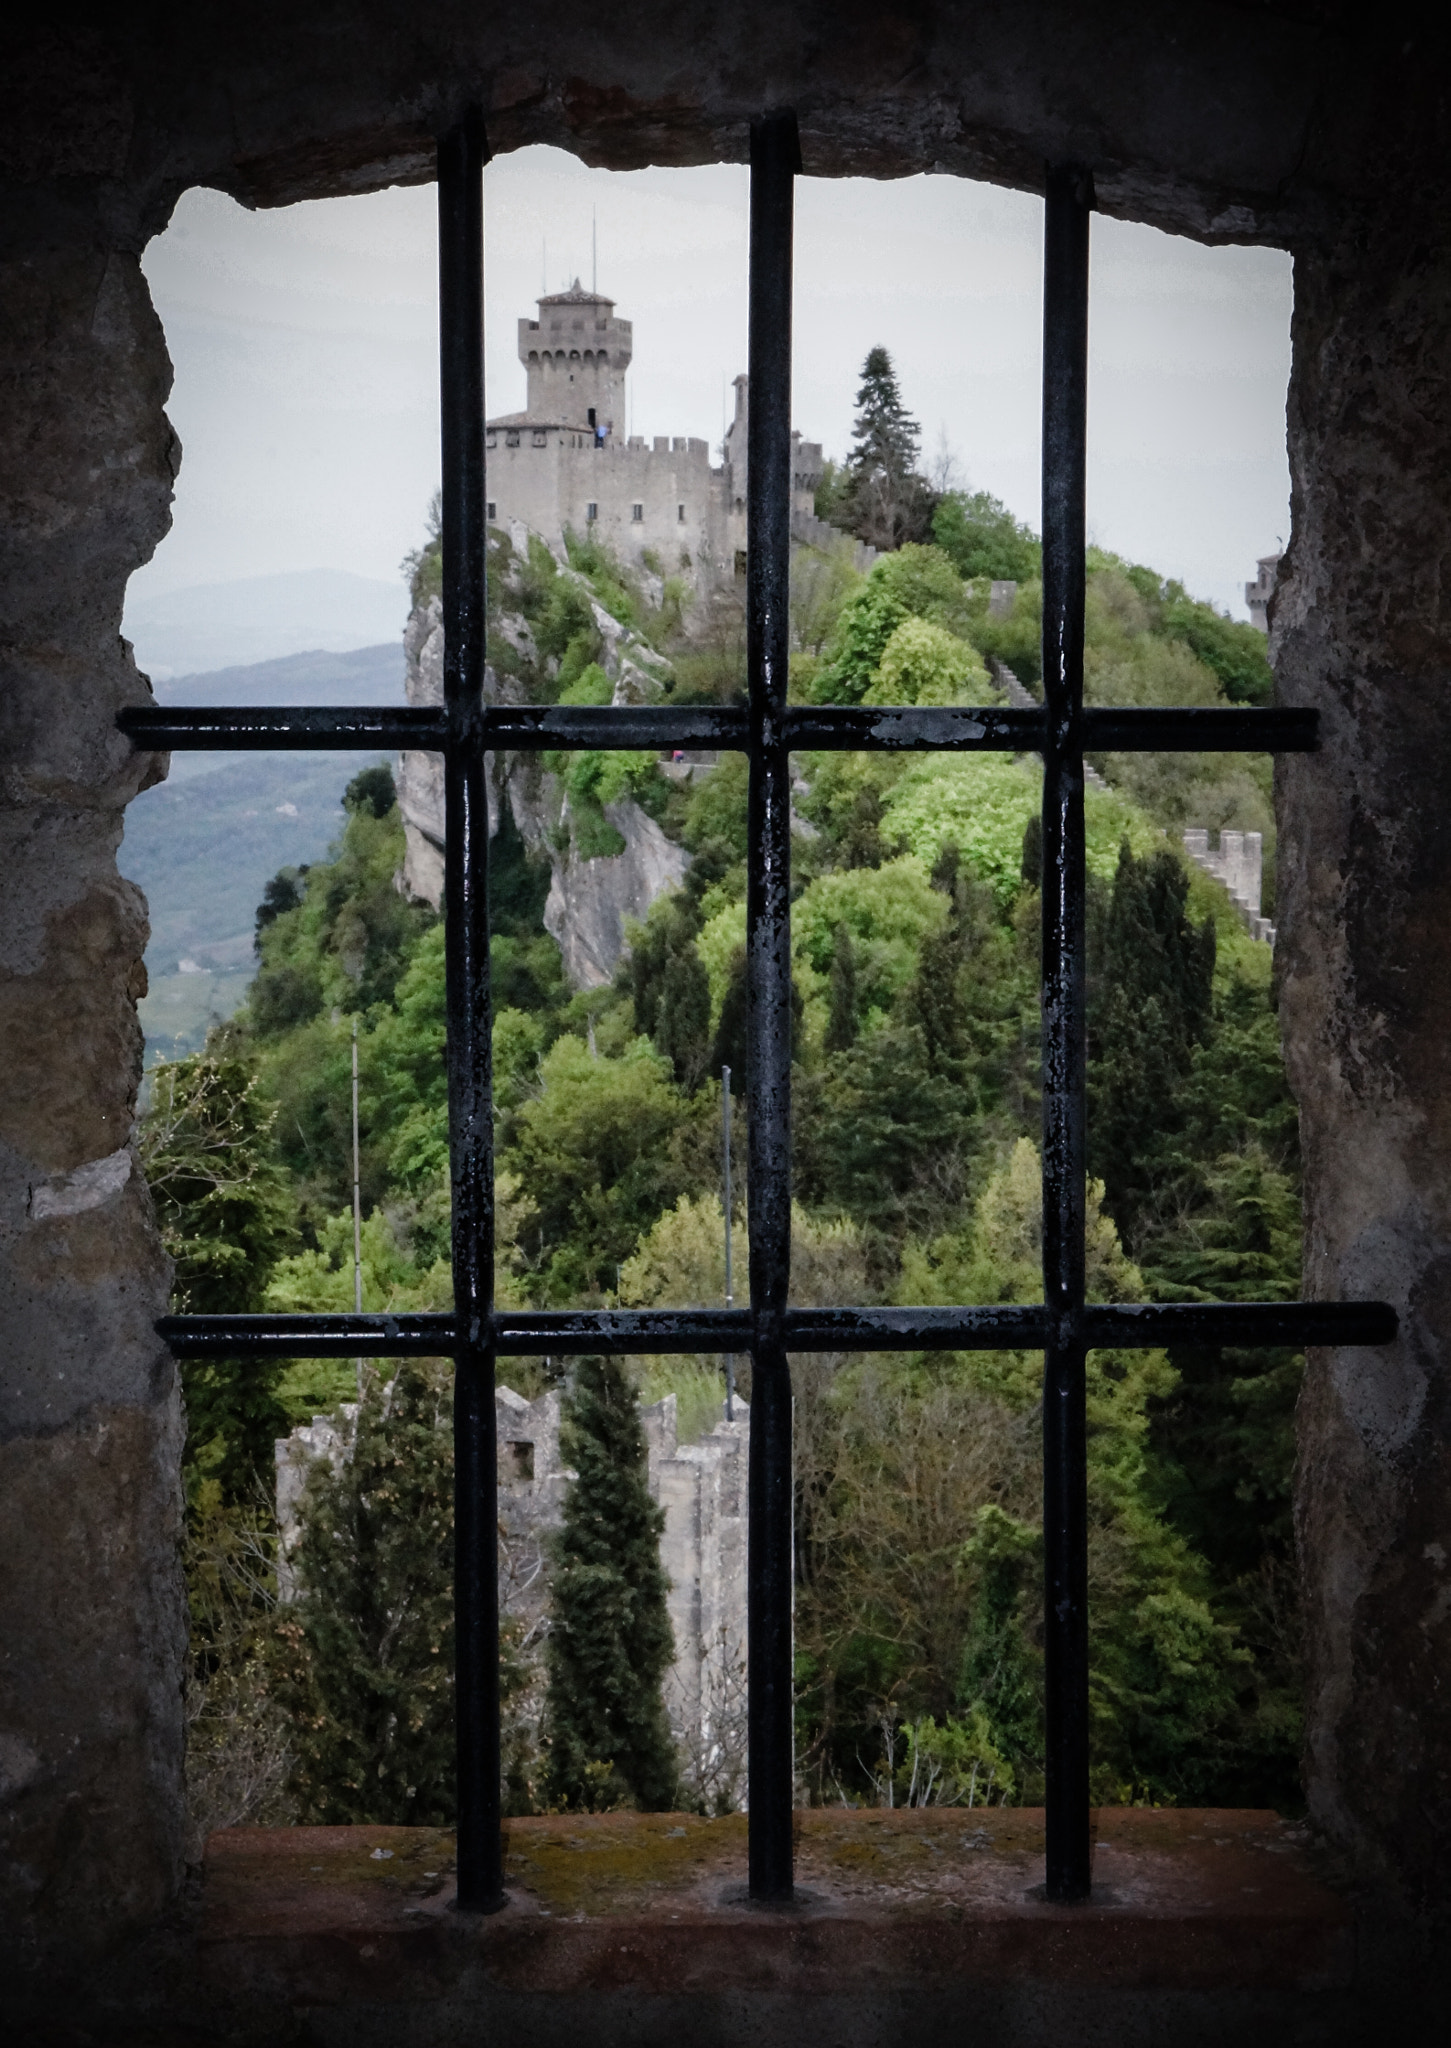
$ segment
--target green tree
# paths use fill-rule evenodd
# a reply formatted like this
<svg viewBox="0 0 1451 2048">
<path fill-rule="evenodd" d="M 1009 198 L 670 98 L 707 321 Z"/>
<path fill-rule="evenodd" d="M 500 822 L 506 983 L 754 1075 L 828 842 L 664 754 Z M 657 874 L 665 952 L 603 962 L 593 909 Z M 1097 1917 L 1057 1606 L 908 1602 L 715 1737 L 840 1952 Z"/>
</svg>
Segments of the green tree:
<svg viewBox="0 0 1451 2048">
<path fill-rule="evenodd" d="M 508 1125 L 501 1160 L 514 1172 L 538 1209 L 536 1285 L 542 1300 L 565 1305 L 614 1288 L 616 1266 L 631 1254 L 642 1231 L 681 1190 L 670 1156 L 670 1139 L 681 1123 L 685 1107 L 664 1063 L 645 1039 L 635 1040 L 619 1058 L 596 1057 L 573 1035 L 561 1037 L 539 1063 L 539 1093 L 523 1103 Z"/>
<path fill-rule="evenodd" d="M 281 1607 L 275 1629 L 272 1690 L 291 1720 L 295 1757 L 293 1784 L 304 1822 L 450 1825 L 455 1817 L 453 1561 L 453 1467 L 450 1374 L 434 1361 L 404 1361 L 391 1383 L 369 1376 L 348 1455 L 335 1467 L 316 1465 L 304 1501 L 301 1539 L 290 1561 L 299 1596 Z M 525 1678 L 512 1630 L 505 1627 L 500 1686 L 506 1703 L 516 1696 Z M 527 1768 L 516 1741 L 506 1745 L 506 1769 L 516 1805 Z"/>
<path fill-rule="evenodd" d="M 910 542 L 879 560 L 842 609 L 811 688 L 816 702 L 861 702 L 877 680 L 886 648 L 896 630 L 909 620 L 921 621 L 965 640 L 972 627 L 973 611 L 968 592 L 947 556 L 940 549 Z M 966 645 L 961 656 L 966 671 L 978 666 Z"/>
<path fill-rule="evenodd" d="M 858 1029 L 855 960 L 850 931 L 844 922 L 835 927 L 830 979 L 830 1009 L 823 1049 L 829 1053 L 845 1052 L 855 1043 Z"/>
<path fill-rule="evenodd" d="M 631 991 L 636 1032 L 650 1037 L 658 1053 L 670 1060 L 677 1085 L 692 1093 L 707 1072 L 711 1044 L 711 1008 L 708 976 L 694 943 L 701 922 L 692 896 L 681 892 L 662 897 L 652 907 L 644 925 L 633 929 L 630 953 L 624 967 Z"/>
<path fill-rule="evenodd" d="M 1211 1032 L 1215 937 L 1212 920 L 1196 927 L 1187 916 L 1188 878 L 1180 861 L 1166 849 L 1140 861 L 1125 842 L 1091 959 L 1089 1109 L 1090 1167 L 1105 1182 L 1107 1206 L 1128 1245 L 1136 1245 L 1158 1188 L 1168 1176 L 1184 1112 L 1181 1101 L 1194 1050 Z"/>
<path fill-rule="evenodd" d="M 868 704 L 948 705 L 982 701 L 990 689 L 987 672 L 975 649 L 942 627 L 920 618 L 908 617 L 893 631 L 882 651 L 875 679 L 862 698 Z"/>
<path fill-rule="evenodd" d="M 362 770 L 350 780 L 343 794 L 343 807 L 350 812 L 366 812 L 376 820 L 386 819 L 396 803 L 397 793 L 391 765 L 383 761 Z"/>
<path fill-rule="evenodd" d="M 184 1314 L 236 1314 L 262 1310 L 269 1279 L 291 1236 L 289 1203 L 271 1146 L 273 1115 L 260 1098 L 255 1068 L 226 1029 L 215 1033 L 206 1051 L 175 1062 L 159 1061 L 151 1076 L 149 1103 L 139 1131 L 139 1158 L 151 1190 L 165 1247 L 175 1263 L 173 1307 Z M 275 1392 L 284 1367 L 257 1360 L 184 1360 L 181 1374 L 188 1419 L 187 1457 L 194 1480 L 213 1478 L 227 1503 L 250 1499 L 260 1476 L 271 1469 L 274 1438 L 286 1427 L 286 1413 Z"/>
<path fill-rule="evenodd" d="M 667 1810 L 675 1801 L 678 1769 L 659 1688 L 674 1651 L 658 1544 L 665 1517 L 648 1496 L 644 1439 L 634 1388 L 618 1360 L 581 1357 L 563 1416 L 561 1447 L 578 1475 L 568 1493 L 556 1546 L 551 1626 L 547 1643 L 548 1737 L 547 1780 L 551 1801 L 570 1809 L 596 1810 L 630 1803 L 648 1811 Z"/>
<path fill-rule="evenodd" d="M 258 930 L 259 970 L 249 992 L 247 1022 L 260 1039 L 275 1037 L 336 1007 L 348 1014 L 390 1000 L 420 935 L 434 922 L 433 912 L 405 900 L 394 884 L 404 853 L 403 825 L 394 802 L 380 813 L 377 807 L 392 786 L 390 770 L 366 771 L 350 784 L 346 823 L 328 862 L 309 869 L 298 906 L 280 910 Z"/>
<path fill-rule="evenodd" d="M 893 1233 L 940 1216 L 942 1199 L 955 1193 L 963 1133 L 961 1107 L 953 1088 L 931 1069 L 922 1032 L 916 1025 L 893 1025 L 865 1034 L 824 1073 L 803 1078 L 798 1119 L 799 1175 L 803 1196 Z"/>
<path fill-rule="evenodd" d="M 1041 575 L 1041 545 L 1029 527 L 1016 521 L 1005 505 L 985 491 L 971 493 L 950 491 L 939 500 L 932 514 L 931 540 L 945 552 L 961 577 L 1027 582 Z"/>
<path fill-rule="evenodd" d="M 863 540 L 883 551 L 894 549 L 909 541 L 923 541 L 929 537 L 934 493 L 917 469 L 921 428 L 905 411 L 890 353 L 881 346 L 870 349 L 863 366 L 852 444 L 846 463 L 851 527 Z"/>
<path fill-rule="evenodd" d="M 1294 1454 L 1293 1415 L 1304 1363 L 1292 1350 L 1246 1351 L 1209 1346 L 1186 1346 L 1173 1351 L 1179 1386 L 1154 1416 L 1153 1441 L 1160 1463 L 1160 1484 L 1169 1516 L 1229 1584 L 1252 1571 L 1267 1550 L 1288 1558 L 1291 1549 L 1290 1496 Z M 1221 1158 L 1204 1169 L 1202 1196 L 1192 1209 L 1179 1212 L 1146 1250 L 1146 1283 L 1155 1297 L 1176 1300 L 1290 1300 L 1299 1293 L 1301 1223 L 1298 1187 L 1256 1147 Z"/>
</svg>

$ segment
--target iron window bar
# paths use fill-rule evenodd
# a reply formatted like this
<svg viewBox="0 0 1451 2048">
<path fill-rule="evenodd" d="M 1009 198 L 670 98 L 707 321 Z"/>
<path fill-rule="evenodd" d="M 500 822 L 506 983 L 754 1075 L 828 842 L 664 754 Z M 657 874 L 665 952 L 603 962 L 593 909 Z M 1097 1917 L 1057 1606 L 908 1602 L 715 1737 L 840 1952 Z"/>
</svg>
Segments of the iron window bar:
<svg viewBox="0 0 1451 2048">
<path fill-rule="evenodd" d="M 748 1500 L 749 1888 L 757 1900 L 787 1899 L 792 1891 L 791 1351 L 1020 1348 L 1043 1351 L 1047 1899 L 1080 1900 L 1090 1892 L 1085 1357 L 1095 1346 L 1385 1344 L 1397 1334 L 1395 1310 L 1377 1302 L 1090 1304 L 1085 1300 L 1085 874 L 1083 753 L 1094 751 L 1313 751 L 1318 714 L 1306 709 L 1145 709 L 1083 706 L 1084 512 L 1090 175 L 1080 166 L 1049 166 L 1045 181 L 1043 412 L 1043 708 L 788 707 L 792 199 L 800 164 L 795 115 L 770 113 L 751 126 L 747 639 L 747 707 L 501 707 L 484 705 L 486 558 L 483 361 L 482 174 L 488 155 L 481 115 L 472 111 L 438 141 L 445 688 L 442 708 L 127 708 L 116 721 L 139 748 L 434 748 L 445 756 L 446 997 L 454 1304 L 452 1313 L 162 1317 L 157 1330 L 178 1356 L 454 1356 L 459 1906 L 484 1913 L 502 1906 L 494 1363 L 498 1355 L 750 1350 L 755 1364 Z M 493 1201 L 487 894 L 486 749 L 740 748 L 749 761 L 748 963 L 750 1307 L 716 1311 L 498 1311 L 492 1303 Z M 1043 1303 L 993 1308 L 790 1308 L 790 766 L 792 749 L 1038 752 L 1043 759 Z"/>
</svg>

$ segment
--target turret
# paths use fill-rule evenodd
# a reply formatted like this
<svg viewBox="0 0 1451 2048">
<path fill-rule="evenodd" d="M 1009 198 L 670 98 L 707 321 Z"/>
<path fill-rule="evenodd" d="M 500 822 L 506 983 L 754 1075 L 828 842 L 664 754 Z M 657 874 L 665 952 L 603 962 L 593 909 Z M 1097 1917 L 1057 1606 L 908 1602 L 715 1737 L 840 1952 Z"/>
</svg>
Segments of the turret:
<svg viewBox="0 0 1451 2048">
<path fill-rule="evenodd" d="M 537 319 L 518 322 L 518 351 L 528 379 L 527 413 L 530 419 L 587 426 L 625 438 L 625 374 L 632 356 L 632 322 L 615 318 L 612 299 L 583 290 L 577 278 L 569 291 L 540 298 Z"/>
</svg>

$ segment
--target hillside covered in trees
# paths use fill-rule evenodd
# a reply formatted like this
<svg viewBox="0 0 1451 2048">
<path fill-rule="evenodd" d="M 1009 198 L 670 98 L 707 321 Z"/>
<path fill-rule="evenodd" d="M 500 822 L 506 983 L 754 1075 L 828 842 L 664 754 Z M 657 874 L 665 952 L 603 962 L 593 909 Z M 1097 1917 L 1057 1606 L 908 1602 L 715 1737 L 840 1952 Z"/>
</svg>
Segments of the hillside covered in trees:
<svg viewBox="0 0 1451 2048">
<path fill-rule="evenodd" d="M 801 1302 L 1000 1302 L 1039 1299 L 1037 763 L 1007 756 L 801 756 L 793 859 L 795 1296 Z M 247 1006 L 199 1058 L 159 1069 L 144 1144 L 183 1304 L 196 1308 L 351 1308 L 353 1304 L 349 1063 L 358 1020 L 366 1308 L 449 1305 L 442 923 L 397 891 L 404 837 L 387 770 L 368 770 L 349 787 L 346 825 L 328 863 L 276 877 L 258 914 L 258 968 Z M 806 1798 L 1041 1798 L 1039 1357 L 977 1353 L 797 1359 L 798 1757 Z M 542 923 L 549 861 L 530 857 L 504 809 L 492 876 L 500 1297 L 544 1306 L 715 1303 L 721 1299 L 720 1071 L 743 1083 L 746 775 L 730 754 L 683 787 L 646 756 L 544 761 L 575 798 L 561 830 L 600 834 L 610 792 L 630 792 L 691 855 L 684 887 L 655 901 L 610 986 L 574 991 Z M 1274 872 L 1268 762 L 1254 758 L 1108 757 L 1087 800 L 1090 883 L 1090 1277 L 1094 1299 L 1291 1298 L 1300 1282 L 1297 1124 L 1280 1063 L 1269 948 L 1248 939 L 1223 893 L 1175 850 L 1183 824 L 1261 829 Z M 1093 1354 L 1089 1388 L 1095 1789 L 1101 1799 L 1294 1805 L 1298 1734 L 1297 1639 L 1288 1501 L 1295 1356 L 1191 1349 Z M 846 550 L 799 551 L 793 580 L 793 695 L 817 702 L 993 702 L 998 661 L 1034 686 L 1041 608 L 1036 543 L 990 498 L 938 495 L 927 540 L 905 542 L 859 577 Z M 573 549 L 571 573 L 493 537 L 493 629 L 498 650 L 532 645 L 513 683 L 538 700 L 592 701 L 602 671 L 588 590 L 670 662 L 672 692 L 729 698 L 744 690 L 738 614 L 692 618 L 668 583 L 641 589 L 594 549 Z M 1264 643 L 1143 568 L 1094 553 L 1088 582 L 1088 695 L 1101 703 L 1265 701 Z M 198 1530 L 246 1519 L 276 1431 L 353 1395 L 353 1367 L 308 1361 L 267 1374 L 223 1365 L 187 1368 L 193 1520 Z M 700 1418 L 719 1394 L 718 1360 L 640 1361 L 635 1383 Z M 447 1575 L 446 1503 L 439 1495 L 432 1560 L 407 1569 Z M 545 1384 L 545 1361 L 511 1361 L 510 1378 L 529 1395 Z M 218 1625 L 217 1566 L 198 1610 L 203 1646 Z M 430 1680 L 420 1711 L 446 1726 L 448 1687 Z M 1017 581 L 1010 609 L 989 611 L 990 578 Z M 416 595 L 436 573 L 436 541 L 414 560 Z M 271 1622 L 260 1616 L 247 1655 L 262 1672 Z M 307 1813 L 345 1817 L 314 1785 Z M 312 1628 L 305 1597 L 285 1626 Z"/>
</svg>

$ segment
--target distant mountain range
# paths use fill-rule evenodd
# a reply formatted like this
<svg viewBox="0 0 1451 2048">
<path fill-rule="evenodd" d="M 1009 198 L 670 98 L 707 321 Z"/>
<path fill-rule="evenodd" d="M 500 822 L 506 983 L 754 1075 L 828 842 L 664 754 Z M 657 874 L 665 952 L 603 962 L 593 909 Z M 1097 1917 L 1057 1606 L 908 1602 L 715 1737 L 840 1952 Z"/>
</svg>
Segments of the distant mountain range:
<svg viewBox="0 0 1451 2048">
<path fill-rule="evenodd" d="M 140 1007 L 150 1060 L 199 1048 L 210 1020 L 228 1017 L 243 999 L 254 968 L 252 945 L 255 911 L 266 882 L 280 867 L 323 860 L 342 822 L 341 793 L 358 769 L 386 755 L 341 752 L 174 754 L 169 780 L 144 792 L 129 805 L 118 866 L 147 893 L 152 926 L 146 958 L 151 991 Z M 310 652 L 157 683 L 157 699 L 164 704 L 400 704 L 405 701 L 402 642 L 342 652 Z"/>
<path fill-rule="evenodd" d="M 410 600 L 402 580 L 385 582 L 331 569 L 316 569 L 196 586 L 150 596 L 143 588 L 128 598 L 122 632 L 132 641 L 138 665 L 156 684 L 294 657 L 299 648 L 339 652 L 400 640 Z"/>
</svg>

